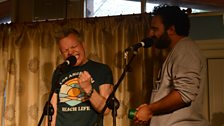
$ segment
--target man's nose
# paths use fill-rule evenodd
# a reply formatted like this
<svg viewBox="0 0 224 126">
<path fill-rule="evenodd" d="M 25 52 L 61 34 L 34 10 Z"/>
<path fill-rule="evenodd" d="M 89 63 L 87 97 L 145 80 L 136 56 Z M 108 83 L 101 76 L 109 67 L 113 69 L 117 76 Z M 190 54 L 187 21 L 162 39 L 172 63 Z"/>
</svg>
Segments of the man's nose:
<svg viewBox="0 0 224 126">
<path fill-rule="evenodd" d="M 153 30 L 149 30 L 148 35 L 149 37 L 153 37 L 155 35 Z"/>
<path fill-rule="evenodd" d="M 70 57 L 73 53 L 75 51 L 71 48 L 69 48 L 68 50 L 68 54 Z"/>
</svg>

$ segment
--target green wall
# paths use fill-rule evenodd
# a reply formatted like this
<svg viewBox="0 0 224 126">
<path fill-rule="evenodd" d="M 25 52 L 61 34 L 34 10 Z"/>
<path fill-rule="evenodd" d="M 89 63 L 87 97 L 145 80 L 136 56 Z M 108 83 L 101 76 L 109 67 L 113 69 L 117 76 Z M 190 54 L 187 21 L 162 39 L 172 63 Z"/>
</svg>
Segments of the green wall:
<svg viewBox="0 0 224 126">
<path fill-rule="evenodd" d="M 191 25 L 190 36 L 192 38 L 196 40 L 201 40 L 218 39 L 224 39 L 224 12 L 222 13 L 210 14 L 198 15 L 194 15 L 190 16 Z"/>
</svg>

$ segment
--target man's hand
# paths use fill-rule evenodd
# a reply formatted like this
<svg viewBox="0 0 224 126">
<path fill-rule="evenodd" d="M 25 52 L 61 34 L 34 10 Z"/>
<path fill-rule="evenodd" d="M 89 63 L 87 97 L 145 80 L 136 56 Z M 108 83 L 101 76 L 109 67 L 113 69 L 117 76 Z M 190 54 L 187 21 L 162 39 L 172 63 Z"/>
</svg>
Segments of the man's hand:
<svg viewBox="0 0 224 126">
<path fill-rule="evenodd" d="M 92 90 L 92 86 L 91 83 L 92 78 L 90 74 L 86 71 L 83 71 L 79 76 L 79 84 L 82 89 L 87 93 L 91 90 Z"/>
<path fill-rule="evenodd" d="M 148 124 L 150 120 L 151 119 L 153 114 L 151 110 L 150 105 L 144 104 L 140 105 L 136 110 L 135 116 L 134 120 L 136 124 Z"/>
</svg>

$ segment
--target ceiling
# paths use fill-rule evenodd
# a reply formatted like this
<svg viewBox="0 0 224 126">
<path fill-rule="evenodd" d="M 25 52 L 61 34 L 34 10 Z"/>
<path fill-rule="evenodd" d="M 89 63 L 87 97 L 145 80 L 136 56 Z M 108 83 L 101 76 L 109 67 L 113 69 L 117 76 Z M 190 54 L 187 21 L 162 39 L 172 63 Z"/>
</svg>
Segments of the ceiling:
<svg viewBox="0 0 224 126">
<path fill-rule="evenodd" d="M 138 2 L 142 1 L 146 1 L 148 3 L 166 4 L 175 5 L 190 8 L 195 9 L 199 9 L 211 11 L 215 11 L 224 12 L 224 0 L 128 0 L 131 1 L 138 1 Z M 11 9 L 10 9 L 12 5 L 11 4 L 12 0 L 0 0 L 0 9 L 1 7 L 0 14 L 0 20 L 3 17 L 9 16 L 11 12 L 10 13 Z"/>
<path fill-rule="evenodd" d="M 223 10 L 224 12 L 224 0 L 146 0 L 147 2 L 156 3 L 166 3 L 174 5 L 179 5 L 177 6 L 184 5 L 185 5 L 191 8 L 195 8 L 195 7 L 200 9 L 201 8 L 205 9 L 218 10 Z M 0 0 L 0 4 L 1 3 L 9 0 Z M 128 0 L 131 1 L 143 1 L 141 0 Z"/>
<path fill-rule="evenodd" d="M 0 3 L 5 1 L 7 0 L 0 0 Z"/>
</svg>

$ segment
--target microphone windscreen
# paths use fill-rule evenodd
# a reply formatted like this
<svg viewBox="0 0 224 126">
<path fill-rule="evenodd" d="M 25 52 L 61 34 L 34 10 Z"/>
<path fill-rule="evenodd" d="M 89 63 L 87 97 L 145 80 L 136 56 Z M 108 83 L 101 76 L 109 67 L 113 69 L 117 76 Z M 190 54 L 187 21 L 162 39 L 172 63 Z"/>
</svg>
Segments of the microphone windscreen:
<svg viewBox="0 0 224 126">
<path fill-rule="evenodd" d="M 143 43 L 144 41 L 144 48 L 148 48 L 151 47 L 153 43 L 153 39 L 148 37 L 142 40 Z"/>
<path fill-rule="evenodd" d="M 75 65 L 77 61 L 76 57 L 75 56 L 71 56 L 67 58 L 66 61 L 68 61 L 68 65 L 71 66 Z"/>
</svg>

